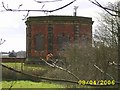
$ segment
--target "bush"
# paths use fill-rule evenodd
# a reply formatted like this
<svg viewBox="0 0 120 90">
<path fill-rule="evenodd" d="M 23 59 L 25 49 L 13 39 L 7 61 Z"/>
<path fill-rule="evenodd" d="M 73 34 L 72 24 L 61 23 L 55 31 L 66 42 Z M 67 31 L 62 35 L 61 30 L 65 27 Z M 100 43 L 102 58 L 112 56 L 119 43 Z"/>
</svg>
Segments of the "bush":
<svg viewBox="0 0 120 90">
<path fill-rule="evenodd" d="M 107 75 L 106 74 L 106 73 L 109 74 L 117 80 L 117 69 L 116 69 L 109 65 L 109 62 L 113 62 L 113 61 L 117 62 L 117 49 L 115 46 L 114 48 L 103 46 L 105 45 L 102 45 L 98 47 L 86 46 L 82 47 L 77 44 L 71 44 L 65 48 L 65 50 L 60 52 L 60 57 L 64 57 L 65 59 L 66 64 L 63 66 L 62 67 L 66 68 L 72 72 L 78 77 L 80 78 L 78 79 L 85 80 L 99 80 L 97 79 L 102 80 L 106 79 L 108 80 L 113 79 L 111 78 Z M 69 79 L 72 80 L 77 80 L 72 76 L 63 71 L 56 69 L 54 69 L 54 70 L 47 73 L 47 76 L 57 78 L 59 78 L 57 79 L 61 78 L 69 80 Z M 100 68 L 99 69 L 94 66 L 95 65 L 96 65 Z M 102 69 L 105 73 L 101 72 Z"/>
</svg>

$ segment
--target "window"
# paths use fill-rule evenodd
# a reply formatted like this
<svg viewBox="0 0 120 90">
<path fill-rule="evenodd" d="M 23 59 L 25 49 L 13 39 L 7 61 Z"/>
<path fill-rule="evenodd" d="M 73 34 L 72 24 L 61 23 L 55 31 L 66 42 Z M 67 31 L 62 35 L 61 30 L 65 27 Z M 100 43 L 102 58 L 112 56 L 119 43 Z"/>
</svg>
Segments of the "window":
<svg viewBox="0 0 120 90">
<path fill-rule="evenodd" d="M 86 35 L 84 33 L 81 37 L 81 42 L 83 46 L 86 46 L 88 43 L 88 39 Z"/>
<path fill-rule="evenodd" d="M 58 44 L 59 50 L 64 50 L 64 46 L 68 43 L 69 43 L 69 35 L 67 34 L 62 33 L 58 35 Z"/>
<path fill-rule="evenodd" d="M 54 25 L 50 24 L 48 26 L 48 52 L 52 52 L 53 50 L 53 26 Z"/>
<path fill-rule="evenodd" d="M 37 51 L 44 50 L 44 35 L 40 33 L 36 35 L 35 40 L 36 44 L 35 42 L 35 47 Z"/>
</svg>

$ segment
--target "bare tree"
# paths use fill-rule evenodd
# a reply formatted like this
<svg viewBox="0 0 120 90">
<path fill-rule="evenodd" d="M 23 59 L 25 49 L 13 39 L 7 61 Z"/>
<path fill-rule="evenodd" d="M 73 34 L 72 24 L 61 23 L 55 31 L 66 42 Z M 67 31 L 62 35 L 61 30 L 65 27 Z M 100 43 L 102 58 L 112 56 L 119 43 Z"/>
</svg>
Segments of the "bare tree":
<svg viewBox="0 0 120 90">
<path fill-rule="evenodd" d="M 119 24 L 120 20 L 120 0 L 117 4 L 117 9 L 115 8 L 106 7 L 102 5 L 96 0 L 88 0 L 95 5 L 96 5 L 101 8 L 109 14 L 110 14 L 112 18 L 113 16 L 117 18 L 117 31 L 118 45 L 118 55 L 117 66 L 119 69 L 120 61 L 120 22 Z M 120 71 L 118 68 L 117 72 L 118 70 L 118 80 L 120 83 Z M 113 4 L 113 6 L 114 6 L 114 5 Z M 112 20 L 112 22 L 113 22 L 113 21 Z M 109 21 L 109 23 L 110 23 L 110 22 Z M 120 89 L 120 86 L 119 87 Z"/>
<path fill-rule="evenodd" d="M 114 47 L 115 45 L 115 48 L 118 44 L 118 28 L 120 23 L 117 17 L 118 16 L 112 16 L 108 13 L 105 11 L 104 11 L 98 15 L 100 16 L 98 19 L 97 25 L 96 25 L 94 38 L 100 41 L 100 42 L 104 42 L 105 45 L 110 47 Z M 117 7 L 118 3 L 117 1 L 116 3 L 111 4 L 113 3 L 108 3 L 108 7 L 114 10 L 118 10 L 118 5 Z"/>
</svg>

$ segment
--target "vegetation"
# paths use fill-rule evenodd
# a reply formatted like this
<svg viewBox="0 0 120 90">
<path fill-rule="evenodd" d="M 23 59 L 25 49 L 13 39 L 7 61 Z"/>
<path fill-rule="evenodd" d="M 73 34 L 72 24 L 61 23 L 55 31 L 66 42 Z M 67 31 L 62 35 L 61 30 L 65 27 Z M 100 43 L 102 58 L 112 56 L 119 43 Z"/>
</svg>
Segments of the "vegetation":
<svg viewBox="0 0 120 90">
<path fill-rule="evenodd" d="M 42 82 L 39 81 L 38 83 L 38 80 L 32 80 L 32 79 L 22 75 L 16 73 L 11 71 L 4 68 L 1 69 L 3 69 L 2 71 L 3 77 L 2 75 L 3 79 L 2 84 L 2 88 L 10 88 L 10 87 L 14 82 L 14 86 L 13 84 L 12 88 L 63 88 L 64 86 L 59 84 L 51 83 L 42 81 Z M 43 74 L 47 72 L 47 70 L 49 70 L 51 69 L 46 66 L 36 65 L 28 65 L 24 64 L 22 68 L 23 72 L 28 73 L 32 75 L 43 76 Z M 18 70 L 21 70 L 21 65 L 22 67 L 21 63 L 2 63 L 9 67 L 11 67 Z M 28 81 L 29 80 L 31 81 Z"/>
<path fill-rule="evenodd" d="M 10 82 L 6 81 L 2 81 L 2 88 L 10 88 L 10 87 L 12 84 L 13 82 L 14 84 L 12 88 L 64 88 L 64 86 L 59 84 L 52 83 L 44 82 L 39 82 L 25 81 L 8 81 Z"/>
<path fill-rule="evenodd" d="M 8 66 L 17 70 L 22 71 L 29 74 L 33 75 L 42 76 L 50 69 L 49 67 L 45 66 L 41 65 L 43 66 L 39 65 L 29 65 L 21 63 L 2 63 L 5 64 L 7 66 Z M 23 79 L 27 80 L 31 80 L 31 79 L 23 75 L 17 73 L 9 70 L 5 68 L 2 68 L 2 72 L 3 76 L 2 75 L 3 79 L 3 80 L 7 80 L 11 79 L 16 80 L 25 80 Z"/>
<path fill-rule="evenodd" d="M 11 85 L 13 89 L 14 88 L 74 88 L 72 87 L 77 88 L 88 88 L 91 86 L 85 86 L 73 84 L 68 83 L 52 82 L 47 82 L 43 80 L 42 79 L 42 83 L 40 80 L 34 80 L 30 78 L 24 76 L 8 70 L 7 71 L 4 67 L 2 73 L 3 75 L 2 88 L 10 88 Z M 35 65 L 25 65 L 23 71 L 23 72 L 28 73 L 32 75 L 33 75 L 37 74 L 34 72 L 40 72 L 44 71 L 44 73 L 42 74 L 38 73 L 40 74 L 38 75 L 45 76 L 49 74 L 48 72 L 51 72 L 52 75 L 55 70 L 56 73 L 56 69 L 53 69 L 44 65 L 45 66 Z M 20 70 L 21 70 L 21 63 L 3 63 L 6 65 L 15 69 Z M 53 78 L 57 77 L 55 76 L 57 75 L 53 75 Z M 61 74 L 60 72 L 59 74 Z M 58 71 L 59 73 L 59 70 Z"/>
<path fill-rule="evenodd" d="M 96 1 L 96 3 L 92 2 L 106 11 L 108 12 L 104 14 L 100 14 L 102 15 L 102 19 L 100 23 L 98 25 L 100 26 L 97 26 L 96 35 L 94 38 L 99 41 L 94 43 L 94 47 L 86 46 L 81 48 L 80 46 L 76 45 L 68 46 L 63 52 L 62 57 L 64 57 L 66 58 L 66 62 L 64 66 L 63 67 L 72 72 L 77 76 L 80 78 L 78 79 L 88 80 L 93 79 L 91 80 L 103 79 L 101 80 L 108 79 L 106 80 L 112 79 L 120 81 L 120 77 L 119 79 L 117 75 L 118 73 L 118 69 L 117 64 L 119 64 L 120 60 L 120 37 L 119 33 L 120 29 L 119 25 L 120 25 L 119 21 L 120 15 L 119 11 L 115 11 L 120 9 L 118 9 L 119 4 L 114 5 L 109 5 L 108 9 L 107 9 L 103 7 Z M 21 64 L 10 64 L 6 63 L 6 65 L 10 66 L 16 69 L 35 75 L 45 76 L 49 77 L 58 78 L 64 78 L 68 80 L 75 80 L 75 78 L 71 76 L 67 73 L 59 70 L 58 69 L 42 68 L 38 66 L 39 67 L 26 67 L 25 65 Z M 29 81 L 15 81 L 16 82 L 13 88 L 17 87 L 18 88 L 23 88 L 27 86 L 29 88 L 36 88 L 34 87 L 43 88 L 51 87 L 54 88 L 63 87 L 63 86 L 55 84 L 45 83 L 47 82 L 43 83 L 44 82 L 37 83 Z M 4 79 L 8 79 L 17 80 L 23 78 L 24 80 L 29 78 L 27 78 L 15 73 L 15 72 L 7 70 L 4 67 L 3 70 L 3 75 Z M 3 81 L 3 87 L 9 88 L 12 84 L 14 81 L 6 82 L 8 81 Z M 6 9 L 6 8 L 3 1 L 2 4 L 6 11 L 15 11 L 12 9 Z M 56 11 L 60 9 L 62 9 L 62 7 L 55 10 L 49 11 L 45 11 L 47 12 L 51 12 Z M 75 0 L 74 1 L 64 6 L 63 8 L 69 5 L 75 1 Z M 4 43 L 4 42 L 1 38 L 0 45 Z M 32 10 L 28 10 L 28 13 L 26 17 L 27 17 L 29 13 Z M 112 16 L 117 16 L 115 17 Z M 118 49 L 117 47 L 118 45 Z"/>
<path fill-rule="evenodd" d="M 114 78 L 116 81 L 117 79 L 117 74 L 118 74 L 117 70 L 115 66 L 109 63 L 117 62 L 117 56 L 118 58 L 117 49 L 116 47 L 112 48 L 113 47 L 106 47 L 104 44 L 100 43 L 102 44 L 96 47 L 86 46 L 81 48 L 79 45 L 70 45 L 66 47 L 65 51 L 62 52 L 61 56 L 65 57 L 67 59 L 65 60 L 66 64 L 62 67 L 66 68 L 72 72 L 78 77 L 79 77 L 80 81 L 81 79 L 84 80 L 97 80 L 102 79 L 102 80 L 106 79 L 110 79 L 110 80 Z M 76 78 L 72 76 L 67 73 L 57 69 L 54 69 L 54 70 L 50 72 L 48 71 L 49 72 L 45 75 L 48 77 L 53 77 L 54 75 L 54 78 L 62 78 L 70 80 L 76 80 Z M 96 64 L 97 68 L 95 66 Z M 108 74 L 110 75 L 105 75 Z M 99 66 L 99 70 L 98 68 Z M 101 72 L 102 71 L 104 72 Z"/>
<path fill-rule="evenodd" d="M 107 45 L 105 46 L 113 47 L 118 45 L 118 32 L 119 24 L 120 24 L 119 20 L 117 16 L 112 16 L 108 13 L 105 11 L 101 12 L 103 13 L 99 13 L 98 21 L 96 27 L 95 28 L 95 32 L 94 39 L 101 42 L 105 42 L 103 43 Z M 112 3 L 108 3 L 108 6 L 106 6 L 112 9 L 112 10 L 116 10 L 117 12 L 118 8 L 118 6 L 119 0 L 118 2 Z M 115 12 L 110 12 L 113 13 Z"/>
</svg>

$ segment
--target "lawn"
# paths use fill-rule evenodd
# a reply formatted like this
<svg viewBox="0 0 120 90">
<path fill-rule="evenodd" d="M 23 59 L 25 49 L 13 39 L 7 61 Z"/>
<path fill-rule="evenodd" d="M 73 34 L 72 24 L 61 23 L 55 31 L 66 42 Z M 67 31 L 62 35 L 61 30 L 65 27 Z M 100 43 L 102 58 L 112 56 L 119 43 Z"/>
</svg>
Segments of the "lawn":
<svg viewBox="0 0 120 90">
<path fill-rule="evenodd" d="M 4 81 L 6 80 L 2 81 L 2 88 L 8 88 L 13 84 L 14 84 L 12 88 L 64 88 L 62 85 L 54 83 L 44 82 L 35 82 L 26 80 L 25 82 L 25 80 L 13 81 Z M 9 67 L 11 67 L 17 70 L 21 70 L 21 65 L 23 69 L 23 73 L 24 72 L 31 74 L 40 74 L 41 75 L 45 73 L 46 72 L 48 72 L 46 71 L 51 69 L 51 68 L 44 65 L 29 65 L 23 64 L 23 67 L 21 63 L 2 63 L 5 65 Z M 6 74 L 6 77 L 10 77 L 10 74 L 15 77 L 16 77 L 16 74 L 14 74 L 5 69 L 3 72 L 5 76 Z"/>
<path fill-rule="evenodd" d="M 44 75 L 47 71 L 52 69 L 54 68 L 51 68 L 45 65 L 31 65 L 19 63 L 2 63 L 7 66 L 15 69 L 16 70 L 17 70 L 30 74 L 40 76 Z M 5 68 L 4 67 L 2 72 L 4 77 L 7 76 L 10 77 L 11 74 L 12 76 L 18 74 L 14 72 L 12 72 L 9 70 Z M 9 75 L 10 76 L 8 76 L 8 75 Z"/>
<path fill-rule="evenodd" d="M 66 83 L 52 82 L 53 83 L 47 82 L 34 82 L 27 79 L 27 80 L 25 79 L 26 77 L 24 79 L 24 76 L 19 76 L 21 75 L 12 72 L 6 69 L 4 69 L 3 72 L 4 81 L 2 81 L 2 87 L 4 88 L 8 88 L 12 85 L 11 84 L 15 83 L 14 84 L 12 88 L 71 88 L 75 87 L 80 88 L 89 88 L 89 86 L 70 85 Z M 41 65 L 43 66 L 39 65 L 23 65 L 23 72 L 34 75 L 41 76 L 43 76 L 49 69 L 50 71 L 54 68 L 47 67 L 49 66 Z M 21 70 L 21 63 L 3 63 L 3 64 L 18 70 Z M 17 78 L 14 80 L 18 80 L 19 81 L 14 81 L 13 82 L 14 78 Z M 12 81 L 7 81 L 10 79 Z M 21 79 L 19 78 L 23 78 L 23 79 Z"/>
<path fill-rule="evenodd" d="M 32 82 L 32 81 L 10 81 L 8 82 L 8 81 L 2 81 L 2 88 L 10 88 L 10 87 L 13 84 L 13 87 L 12 88 L 64 88 L 65 87 L 59 84 L 55 84 L 55 83 L 48 83 L 48 82 Z M 13 84 L 14 83 L 14 84 Z"/>
<path fill-rule="evenodd" d="M 13 81 L 15 76 L 18 80 L 18 76 L 19 78 L 23 78 L 23 76 L 19 76 L 19 75 L 12 72 L 8 70 L 4 69 L 3 71 L 4 81 L 2 81 L 2 87 L 5 88 L 9 88 L 13 82 L 14 83 L 15 83 L 12 88 L 60 88 L 73 87 L 73 85 L 67 85 L 67 83 L 51 82 L 53 83 L 49 82 L 35 82 L 28 80 L 25 81 L 25 79 L 22 79 L 17 81 Z M 49 66 L 41 65 L 43 66 L 39 65 L 24 65 L 23 68 L 23 72 L 34 75 L 39 75 L 41 76 L 44 75 L 49 69 L 50 71 L 54 68 L 47 67 Z M 3 63 L 3 64 L 18 70 L 21 70 L 21 63 Z M 11 79 L 11 81 L 7 81 L 10 79 Z"/>
<path fill-rule="evenodd" d="M 29 65 L 22 63 L 3 63 L 4 65 L 14 68 L 18 70 L 21 70 L 22 67 L 23 70 L 27 70 L 25 69 L 30 70 L 42 70 L 49 69 L 45 66 L 41 65 Z"/>
</svg>

